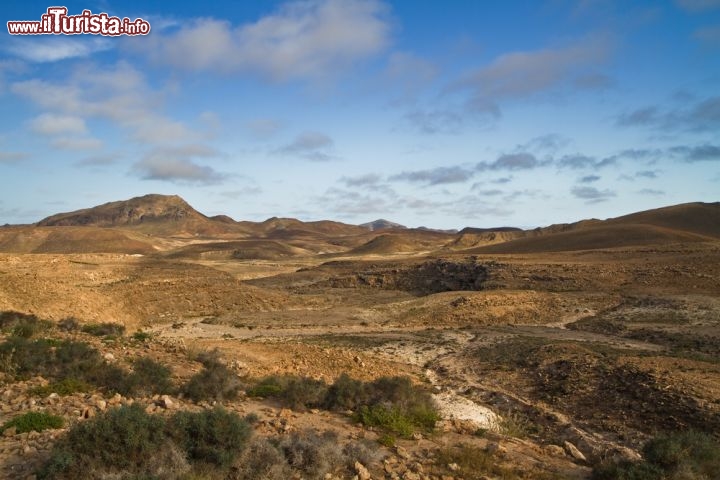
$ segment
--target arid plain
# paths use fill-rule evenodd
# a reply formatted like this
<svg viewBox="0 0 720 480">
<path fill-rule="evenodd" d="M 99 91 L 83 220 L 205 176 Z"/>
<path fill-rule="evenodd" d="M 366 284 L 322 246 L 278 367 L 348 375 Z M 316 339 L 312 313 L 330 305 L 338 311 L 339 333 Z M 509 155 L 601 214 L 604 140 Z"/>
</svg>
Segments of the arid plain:
<svg viewBox="0 0 720 480">
<path fill-rule="evenodd" d="M 148 357 L 169 367 L 176 387 L 201 371 L 203 352 L 219 351 L 220 361 L 242 386 L 238 398 L 194 401 L 178 390 L 121 395 L 101 386 L 60 395 L 37 389 L 59 379 L 20 373 L 11 356 L 2 356 L 1 424 L 28 411 L 47 411 L 65 418 L 64 428 L 25 433 L 8 432 L 0 438 L 0 472 L 7 478 L 31 478 L 69 428 L 103 415 L 115 405 L 136 403 L 153 415 L 206 409 L 218 404 L 242 415 L 255 414 L 254 435 L 265 438 L 332 431 L 339 446 L 360 440 L 373 453 L 310 475 L 307 470 L 291 470 L 297 478 L 589 478 L 601 463 L 640 461 L 645 442 L 667 431 L 720 432 L 720 204 L 683 204 L 602 221 L 588 220 L 525 231 L 513 228 L 468 228 L 459 232 L 409 229 L 382 222 L 364 226 L 274 218 L 259 224 L 201 215 L 177 196 L 151 195 L 46 218 L 37 224 L 0 227 L 0 309 L 51 321 L 45 336 L 86 341 L 109 363 L 131 371 L 137 357 Z M 342 374 L 363 382 L 403 375 L 431 396 L 440 416 L 434 428 L 403 434 L 361 421 L 352 409 L 325 409 L 310 402 L 290 408 L 272 395 L 251 394 L 258 381 L 269 378 L 309 378 L 330 385 Z M 116 471 L 97 473 L 96 478 L 225 478 L 193 466 L 181 471 L 126 477 Z M 125 335 L 95 336 L 83 325 L 122 324 Z M 7 342 L 18 321 L 8 321 L 2 339 Z M 73 319 L 76 329 L 62 329 Z"/>
</svg>

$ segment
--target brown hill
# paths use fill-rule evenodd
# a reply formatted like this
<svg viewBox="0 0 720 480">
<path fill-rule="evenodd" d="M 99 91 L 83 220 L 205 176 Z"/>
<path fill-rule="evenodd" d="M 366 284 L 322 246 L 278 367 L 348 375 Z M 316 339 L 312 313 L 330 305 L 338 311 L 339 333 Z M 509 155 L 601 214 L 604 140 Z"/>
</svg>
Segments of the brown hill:
<svg viewBox="0 0 720 480">
<path fill-rule="evenodd" d="M 6 227 L 0 229 L 0 252 L 15 253 L 107 253 L 148 254 L 157 251 L 148 239 L 144 240 L 138 235 L 113 229 L 90 227 Z"/>
<path fill-rule="evenodd" d="M 341 236 L 367 234 L 367 230 L 361 227 L 344 223 L 326 220 L 305 222 L 292 218 L 283 218 L 273 217 L 261 222 L 256 222 L 242 221 L 237 223 L 255 235 L 253 236 L 281 239 L 306 236 Z"/>
<path fill-rule="evenodd" d="M 521 229 L 514 229 L 516 230 L 486 231 L 481 233 L 469 232 L 459 233 L 455 239 L 445 247 L 452 250 L 459 249 L 464 249 L 506 242 L 525 237 L 529 234 Z"/>
<path fill-rule="evenodd" d="M 259 239 L 235 241 L 200 243 L 190 245 L 176 249 L 167 255 L 168 258 L 203 259 L 235 259 L 248 260 L 252 259 L 267 260 L 275 260 L 300 256 L 311 256 L 314 252 L 298 247 L 273 240 Z"/>
<path fill-rule="evenodd" d="M 385 233 L 373 238 L 367 242 L 347 252 L 349 254 L 382 254 L 409 253 L 435 250 L 442 247 L 452 236 L 449 234 L 445 234 L 437 232 L 413 229 L 401 230 L 392 233 Z"/>
<path fill-rule="evenodd" d="M 528 237 L 497 244 L 480 247 L 462 251 L 468 253 L 532 253 L 586 250 L 636 246 L 643 246 L 676 243 L 713 241 L 710 237 L 648 225 L 605 225 L 597 227 L 557 233 L 534 237 Z"/>
<path fill-rule="evenodd" d="M 469 249 L 467 253 L 526 253 L 567 251 L 689 242 L 706 242 L 720 239 L 720 203 L 689 203 L 640 212 L 603 221 L 597 220 L 587 220 L 571 224 L 555 225 L 529 232 L 527 237 L 496 244 Z"/>
<path fill-rule="evenodd" d="M 130 227 L 148 233 L 162 235 L 213 235 L 229 233 L 242 233 L 242 229 L 234 223 L 230 223 L 225 220 L 213 220 L 198 212 L 180 197 L 176 195 L 166 195 L 150 194 L 140 197 L 132 198 L 128 200 L 111 202 L 94 207 L 50 216 L 40 221 L 37 225 L 50 227 L 63 226 Z"/>
<path fill-rule="evenodd" d="M 646 224 L 713 237 L 720 238 L 720 202 L 710 203 L 695 202 L 649 210 L 631 214 L 607 220 L 608 224 Z"/>
</svg>

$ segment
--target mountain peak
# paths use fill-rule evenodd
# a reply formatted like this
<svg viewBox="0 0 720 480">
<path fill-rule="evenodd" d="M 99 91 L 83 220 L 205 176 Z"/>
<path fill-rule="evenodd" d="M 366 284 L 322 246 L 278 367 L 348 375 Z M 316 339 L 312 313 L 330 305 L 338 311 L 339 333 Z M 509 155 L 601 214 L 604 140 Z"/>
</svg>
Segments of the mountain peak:
<svg viewBox="0 0 720 480">
<path fill-rule="evenodd" d="M 371 231 L 396 228 L 399 229 L 405 229 L 408 228 L 400 224 L 396 223 L 383 219 L 378 219 L 371 222 L 365 223 L 358 225 L 361 227 L 366 228 Z"/>
<path fill-rule="evenodd" d="M 187 219 L 206 219 L 206 217 L 195 210 L 183 199 L 177 195 L 149 194 L 127 200 L 111 202 L 89 208 L 53 215 L 38 222 L 37 226 L 98 226 L 107 227 L 136 225 L 149 222 L 169 221 L 176 222 Z"/>
</svg>

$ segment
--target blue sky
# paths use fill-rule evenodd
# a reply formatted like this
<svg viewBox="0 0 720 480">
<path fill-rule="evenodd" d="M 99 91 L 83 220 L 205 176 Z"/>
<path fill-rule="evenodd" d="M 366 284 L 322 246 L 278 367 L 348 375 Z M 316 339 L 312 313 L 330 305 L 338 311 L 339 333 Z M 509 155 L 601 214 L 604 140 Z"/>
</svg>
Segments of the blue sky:
<svg viewBox="0 0 720 480">
<path fill-rule="evenodd" d="M 595 217 L 605 218 L 676 203 L 720 200 L 720 0 L 629 1 L 595 0 L 497 1 L 424 1 L 336 0 L 229 2 L 90 1 L 64 3 L 71 15 L 83 10 L 149 21 L 152 29 L 148 36 L 108 37 L 89 35 L 10 36 L 3 25 L 10 20 L 38 20 L 51 4 L 32 1 L 4 3 L 0 71 L 0 223 L 31 223 L 51 214 L 149 193 L 179 194 L 206 215 L 227 214 L 238 220 L 261 220 L 273 216 L 363 222 L 382 217 L 411 226 L 453 228 L 509 225 L 531 227 Z"/>
</svg>

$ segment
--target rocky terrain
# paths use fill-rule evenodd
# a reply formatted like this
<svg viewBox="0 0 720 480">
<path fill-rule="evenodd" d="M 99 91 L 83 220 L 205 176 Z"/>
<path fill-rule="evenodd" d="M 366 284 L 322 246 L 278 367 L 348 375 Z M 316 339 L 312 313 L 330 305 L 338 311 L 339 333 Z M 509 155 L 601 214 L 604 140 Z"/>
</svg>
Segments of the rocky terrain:
<svg viewBox="0 0 720 480">
<path fill-rule="evenodd" d="M 603 221 L 596 220 L 529 231 L 502 227 L 495 230 L 469 229 L 455 233 L 403 228 L 383 220 L 363 226 L 273 218 L 259 224 L 201 215 L 178 197 L 148 196 L 50 217 L 33 226 L 0 227 L 0 312 L 7 312 L 0 328 L 0 425 L 0 471 L 5 478 L 35 478 L 79 424 L 91 426 L 130 405 L 174 423 L 178 412 L 214 412 L 217 406 L 248 420 L 254 438 L 229 466 L 205 468 L 178 453 L 183 469 L 171 472 L 156 465 L 147 478 L 394 478 L 409 479 L 514 478 L 601 478 L 608 465 L 641 465 L 649 444 L 664 432 L 690 432 L 717 438 L 720 421 L 720 204 L 686 204 Z M 430 427 L 401 430 L 368 417 L 375 404 L 330 408 L 328 393 L 344 374 L 369 390 L 396 376 L 409 378 L 419 397 L 428 396 L 438 416 Z M 59 367 L 36 361 L 39 370 L 24 366 L 23 351 L 44 348 L 56 356 L 69 342 L 84 343 L 95 352 L 82 354 L 96 362 L 82 389 L 59 390 Z M 234 394 L 197 398 L 188 385 L 212 365 L 221 372 L 216 382 L 232 381 Z M 120 379 L 141 377 L 140 358 L 169 367 L 166 387 L 131 388 Z M 63 427 L 20 432 L 12 422 L 31 411 L 62 417 Z M 243 477 L 250 466 L 281 451 L 288 455 L 263 476 Z M 314 459 L 313 468 L 289 455 L 300 446 Z M 140 478 L 98 471 L 91 478 Z M 219 366 L 207 360 L 209 351 L 219 356 Z M 277 396 L 288 388 L 295 384 L 294 396 Z M 97 325 L 123 326 L 103 333 Z M 55 360 L 72 363 L 75 354 Z M 402 405 L 386 398 L 382 405 Z"/>
</svg>

